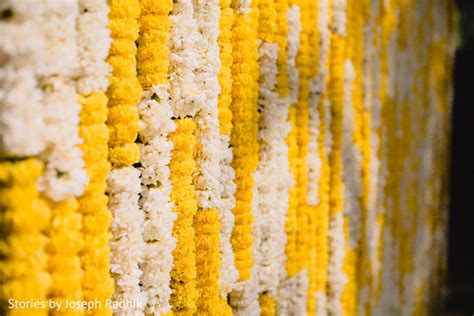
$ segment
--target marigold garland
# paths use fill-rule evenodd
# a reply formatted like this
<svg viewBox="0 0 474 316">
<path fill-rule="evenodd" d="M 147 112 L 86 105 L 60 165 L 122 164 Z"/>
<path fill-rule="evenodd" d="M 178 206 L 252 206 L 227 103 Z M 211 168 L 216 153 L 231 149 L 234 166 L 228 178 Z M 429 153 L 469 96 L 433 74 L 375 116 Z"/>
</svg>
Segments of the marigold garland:
<svg viewBox="0 0 474 316">
<path fill-rule="evenodd" d="M 176 130 L 169 136 L 174 145 L 170 166 L 171 180 L 173 188 L 171 192 L 171 198 L 174 203 L 174 210 L 178 215 L 173 227 L 173 234 L 177 242 L 176 247 L 173 251 L 174 263 L 171 273 L 171 287 L 173 291 L 171 295 L 171 304 L 173 308 L 173 314 L 188 314 L 196 312 L 196 300 L 198 297 L 198 293 L 196 289 L 196 255 L 195 232 L 193 226 L 193 219 L 197 211 L 197 203 L 195 197 L 195 190 L 192 184 L 192 175 L 195 167 L 194 154 L 196 144 L 196 140 L 194 134 L 196 125 L 191 118 L 185 118 L 176 120 Z"/>
<path fill-rule="evenodd" d="M 220 182 L 222 183 L 221 196 L 221 207 L 219 207 L 221 226 L 219 246 L 221 259 L 221 272 L 219 278 L 219 282 L 221 290 L 221 295 L 226 298 L 227 294 L 231 291 L 238 278 L 238 272 L 235 266 L 234 257 L 231 241 L 231 237 L 234 226 L 234 216 L 231 210 L 235 207 L 235 195 L 236 186 L 234 182 L 235 175 L 235 171 L 232 166 L 233 154 L 230 145 L 230 136 L 232 129 L 232 112 L 230 108 L 232 100 L 232 74 L 231 70 L 233 62 L 232 47 L 232 32 L 227 32 L 232 26 L 234 18 L 233 10 L 230 6 L 231 0 L 221 0 L 220 5 L 219 34 L 218 41 L 220 52 L 220 57 L 221 65 L 219 75 L 219 85 L 221 90 L 218 99 L 218 114 L 220 129 L 220 135 L 222 155 L 220 163 Z"/>
<path fill-rule="evenodd" d="M 169 100 L 169 82 L 167 78 L 169 63 L 169 50 L 167 46 L 169 40 L 171 25 L 170 13 L 172 8 L 172 2 L 159 0 L 151 1 L 140 0 L 141 14 L 139 19 L 140 31 L 138 40 L 137 61 L 138 77 L 144 91 L 141 101 L 138 105 L 140 120 L 140 129 L 139 134 L 141 154 L 138 168 L 141 172 L 141 193 L 140 206 L 145 215 L 143 237 L 145 243 L 143 262 L 140 267 L 142 274 L 140 283 L 142 290 L 147 296 L 146 313 L 163 314 L 168 313 L 171 308 L 170 302 L 171 290 L 170 285 L 173 260 L 172 252 L 176 245 L 176 240 L 172 235 L 173 224 L 176 218 L 170 198 L 172 188 L 170 178 L 169 164 L 171 159 L 173 145 L 168 136 L 176 127 L 172 120 L 173 114 Z"/>
<path fill-rule="evenodd" d="M 194 226 L 196 237 L 196 260 L 197 282 L 197 287 L 199 291 L 199 296 L 197 300 L 197 314 L 224 315 L 220 299 L 219 276 L 220 272 L 219 241 L 219 232 L 220 228 L 219 219 L 219 215 L 217 210 L 201 210 L 196 213 L 194 220 Z"/>
<path fill-rule="evenodd" d="M 48 266 L 48 255 L 45 249 L 48 239 L 46 234 L 51 214 L 49 206 L 41 196 L 36 186 L 36 182 L 43 172 L 43 164 L 37 159 L 31 158 L 15 162 L 4 161 L 0 163 L 0 205 L 2 209 L 2 218 L 0 222 L 4 236 L 0 242 L 0 276 L 1 284 L 0 299 L 1 303 L 0 310 L 4 313 L 10 315 L 48 315 L 48 308 L 15 308 L 11 309 L 7 303 L 9 299 L 20 300 L 33 300 L 46 303 L 52 279 L 47 270 Z M 23 249 L 19 253 L 17 249 Z"/>
<path fill-rule="evenodd" d="M 109 129 L 109 159 L 113 167 L 108 179 L 109 206 L 113 216 L 111 227 L 112 234 L 111 247 L 111 271 L 115 281 L 115 291 L 112 298 L 115 302 L 128 301 L 136 303 L 121 309 L 117 306 L 113 312 L 117 314 L 138 314 L 142 313 L 147 301 L 146 295 L 140 287 L 140 280 L 142 273 L 139 266 L 143 261 L 145 246 L 143 235 L 144 214 L 140 211 L 139 196 L 141 191 L 140 182 L 140 172 L 132 166 L 140 160 L 140 147 L 135 143 L 139 128 L 139 117 L 137 105 L 142 92 L 136 73 L 136 54 L 137 50 L 135 42 L 138 38 L 139 27 L 138 20 L 141 10 L 139 0 L 112 0 L 107 2 L 109 7 L 109 27 L 112 41 L 107 60 L 112 70 L 107 95 L 109 99 L 107 124 Z M 127 245 L 133 245 L 130 249 Z"/>
<path fill-rule="evenodd" d="M 113 281 L 109 273 L 110 264 L 109 229 L 112 215 L 108 209 L 108 199 L 105 194 L 107 176 L 110 171 L 110 164 L 107 159 L 108 153 L 108 130 L 105 124 L 107 116 L 107 98 L 103 92 L 96 92 L 86 97 L 78 97 L 82 106 L 80 136 L 85 140 L 81 147 L 86 165 L 86 170 L 90 180 L 83 195 L 78 199 L 79 205 L 79 210 L 82 214 L 82 230 L 84 241 L 84 247 L 81 253 L 81 261 L 84 272 L 82 283 L 83 299 L 88 301 L 99 300 L 105 314 L 111 314 L 106 307 L 106 300 L 112 296 L 113 290 Z M 100 308 L 94 311 L 99 312 Z M 100 283 L 101 287 L 96 286 Z"/>
<path fill-rule="evenodd" d="M 235 220 L 235 224 L 231 239 L 235 256 L 235 264 L 239 272 L 239 281 L 249 280 L 253 263 L 252 254 L 252 226 L 253 218 L 251 206 L 252 202 L 252 189 L 254 184 L 253 175 L 258 163 L 258 142 L 257 137 L 258 123 L 256 81 L 259 75 L 257 60 L 258 55 L 257 48 L 257 12 L 255 6 L 252 6 L 251 12 L 247 14 L 235 14 L 232 39 L 233 43 L 233 57 L 232 74 L 234 78 L 233 82 L 231 110 L 233 127 L 230 140 L 234 156 L 232 165 L 236 173 L 235 177 L 236 189 L 235 195 L 236 199 L 236 204 L 233 210 Z"/>
</svg>

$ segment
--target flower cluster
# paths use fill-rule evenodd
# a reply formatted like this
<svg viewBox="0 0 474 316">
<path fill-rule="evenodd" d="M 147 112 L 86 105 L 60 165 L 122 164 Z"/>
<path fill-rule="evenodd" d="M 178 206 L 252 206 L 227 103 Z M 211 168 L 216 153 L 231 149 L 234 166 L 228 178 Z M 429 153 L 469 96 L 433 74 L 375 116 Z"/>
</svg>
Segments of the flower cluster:
<svg viewBox="0 0 474 316">
<path fill-rule="evenodd" d="M 259 74 L 257 60 L 258 56 L 257 37 L 257 30 L 254 24 L 257 24 L 257 11 L 253 5 L 250 14 L 235 14 L 233 29 L 233 58 L 232 73 L 233 77 L 232 102 L 231 106 L 233 127 L 230 141 L 233 152 L 233 160 L 232 165 L 235 170 L 235 178 L 236 190 L 235 194 L 236 204 L 233 210 L 235 218 L 235 224 L 231 239 L 235 257 L 235 264 L 239 273 L 239 280 L 249 280 L 253 263 L 252 254 L 252 224 L 253 220 L 252 209 L 252 191 L 254 184 L 253 173 L 258 165 L 258 142 L 257 138 L 258 122 L 256 83 Z"/>
<path fill-rule="evenodd" d="M 88 180 L 84 167 L 84 162 L 82 158 L 82 153 L 78 146 L 82 142 L 78 132 L 80 105 L 77 99 L 74 78 L 77 72 L 79 63 L 78 56 L 78 47 L 76 39 L 76 20 L 78 16 L 78 4 L 71 1 L 64 2 L 53 2 L 46 4 L 40 18 L 44 34 L 46 50 L 49 55 L 46 61 L 39 66 L 39 84 L 43 92 L 43 97 L 42 101 L 44 110 L 43 117 L 46 127 L 45 137 L 47 144 L 47 148 L 42 154 L 42 158 L 47 162 L 43 176 L 39 181 L 39 189 L 54 201 L 60 201 L 81 195 Z"/>
<path fill-rule="evenodd" d="M 135 142 L 139 128 L 139 117 L 136 105 L 140 99 L 142 90 L 136 75 L 136 61 L 135 57 L 137 50 L 135 43 L 138 37 L 139 26 L 137 21 L 140 14 L 140 6 L 138 0 L 113 0 L 108 2 L 109 8 L 109 27 L 112 40 L 107 61 L 111 65 L 112 71 L 109 79 L 110 83 L 107 91 L 109 111 L 107 123 L 110 132 L 109 147 L 109 159 L 114 167 L 129 166 L 139 161 L 140 153 L 139 146 Z"/>
<path fill-rule="evenodd" d="M 4 161 L 0 163 L 0 206 L 2 210 L 2 216 L 0 223 L 2 230 L 0 270 L 1 285 L 0 298 L 4 303 L 10 299 L 21 300 L 27 300 L 46 301 L 51 283 L 51 277 L 47 271 L 48 256 L 45 250 L 48 241 L 47 232 L 51 215 L 49 206 L 40 195 L 35 183 L 43 172 L 43 165 L 38 159 L 31 158 L 15 162 Z M 29 309 L 15 309 L 8 311 L 12 314 L 36 313 L 46 315 L 48 310 L 37 310 Z"/>
<path fill-rule="evenodd" d="M 221 260 L 220 287 L 222 296 L 226 297 L 233 287 L 238 278 L 238 272 L 234 263 L 234 254 L 230 240 L 234 226 L 234 217 L 232 210 L 235 206 L 235 198 L 234 196 L 236 188 L 234 181 L 235 175 L 235 171 L 232 166 L 233 154 L 230 145 L 230 136 L 232 129 L 232 112 L 230 108 L 232 100 L 232 75 L 231 70 L 233 62 L 232 49 L 232 33 L 225 31 L 231 28 L 234 19 L 233 10 L 230 6 L 230 0 L 221 1 L 220 7 L 219 32 L 218 42 L 220 51 L 219 55 L 221 63 L 219 78 L 220 93 L 218 99 L 218 114 L 220 130 L 221 155 L 220 168 L 220 173 L 221 193 L 220 191 L 221 204 L 218 208 L 220 216 L 221 227 L 219 245 Z"/>
<path fill-rule="evenodd" d="M 109 206 L 113 216 L 111 225 L 112 239 L 110 243 L 111 251 L 111 256 L 110 269 L 115 281 L 115 289 L 112 299 L 116 301 L 122 301 L 126 300 L 139 303 L 128 308 L 114 310 L 114 312 L 120 315 L 130 315 L 141 314 L 146 302 L 146 294 L 140 289 L 140 278 L 142 273 L 139 266 L 142 263 L 145 245 L 142 237 L 144 228 L 144 215 L 139 208 L 139 194 L 141 191 L 139 171 L 132 167 L 125 167 L 112 170 L 108 178 L 108 186 Z"/>
<path fill-rule="evenodd" d="M 327 308 L 330 313 L 342 313 L 347 311 L 343 310 L 342 295 L 347 282 L 347 277 L 344 272 L 343 267 L 345 252 L 345 237 L 343 207 L 343 196 L 344 186 L 342 175 L 343 116 L 344 100 L 344 76 L 345 40 L 344 32 L 345 28 L 345 5 L 341 4 L 345 1 L 339 1 L 333 4 L 333 16 L 331 25 L 334 31 L 331 35 L 331 47 L 329 59 L 330 75 L 330 80 L 328 88 L 328 92 L 331 109 L 331 119 L 329 127 L 332 135 L 332 143 L 331 150 L 329 154 L 329 161 L 331 169 L 330 180 L 330 202 L 329 233 L 328 231 L 329 243 L 328 282 L 328 304 Z M 344 23 L 344 27 L 341 26 L 341 19 Z"/>
<path fill-rule="evenodd" d="M 198 293 L 196 287 L 196 254 L 195 233 L 193 225 L 193 221 L 197 211 L 196 193 L 192 181 L 192 175 L 195 168 L 195 164 L 194 155 L 196 143 L 195 133 L 196 125 L 190 117 L 176 120 L 176 130 L 169 136 L 174 146 L 170 165 L 172 189 L 171 197 L 177 217 L 173 227 L 173 235 L 176 239 L 176 247 L 173 251 L 174 262 L 171 274 L 171 286 L 172 290 L 171 299 L 174 314 L 187 314 L 196 312 L 196 301 L 198 297 Z"/>
<path fill-rule="evenodd" d="M 80 0 L 79 5 L 79 14 L 76 25 L 77 33 L 79 68 L 78 78 L 76 82 L 76 91 L 80 93 L 79 100 L 81 107 L 79 134 L 83 141 L 81 148 L 89 181 L 82 196 L 78 199 L 79 203 L 79 210 L 82 214 L 83 248 L 81 252 L 81 262 L 84 273 L 82 281 L 82 299 L 86 301 L 98 300 L 102 304 L 93 309 L 97 312 L 112 313 L 106 306 L 106 300 L 111 298 L 114 289 L 113 280 L 109 273 L 110 263 L 109 230 L 112 215 L 108 209 L 108 199 L 105 194 L 107 177 L 110 171 L 110 164 L 108 160 L 108 148 L 109 132 L 105 122 L 107 118 L 107 105 L 108 99 L 104 93 L 107 89 L 110 66 L 106 61 L 110 44 L 109 31 L 107 27 L 108 19 L 108 9 L 106 1 L 96 1 Z M 101 283 L 101 287 L 96 286 Z"/>
<path fill-rule="evenodd" d="M 231 105 L 233 126 L 230 143 L 234 154 L 232 165 L 235 170 L 235 178 L 236 190 L 235 194 L 236 204 L 233 210 L 235 218 L 235 224 L 231 239 L 235 257 L 235 265 L 239 273 L 239 283 L 234 287 L 230 302 L 235 313 L 243 315 L 259 313 L 258 296 L 257 270 L 254 264 L 255 246 L 254 238 L 255 232 L 255 213 L 258 203 L 255 182 L 255 171 L 258 165 L 259 154 L 258 131 L 259 114 L 258 105 L 258 81 L 259 77 L 258 52 L 258 28 L 259 20 L 258 1 L 252 1 L 248 10 L 244 4 L 236 9 L 233 38 L 233 58 L 234 62 L 232 67 L 233 83 L 232 96 L 233 100 Z"/>
<path fill-rule="evenodd" d="M 219 277 L 220 272 L 219 243 L 219 232 L 220 228 L 219 219 L 219 214 L 217 210 L 201 210 L 196 213 L 194 220 L 194 225 L 196 237 L 196 251 L 197 287 L 199 291 L 199 296 L 197 302 L 197 311 L 205 311 L 211 315 L 223 315 L 222 305 L 220 300 Z"/>
<path fill-rule="evenodd" d="M 291 126 L 291 130 L 287 136 L 288 156 L 290 172 L 293 178 L 289 191 L 289 203 L 286 218 L 286 228 L 287 242 L 285 250 L 286 254 L 286 271 L 287 277 L 293 277 L 297 271 L 296 263 L 297 259 L 296 254 L 296 239 L 297 227 L 296 210 L 297 206 L 296 179 L 298 152 L 296 137 L 296 129 L 292 128 L 295 126 L 296 112 L 295 107 L 289 107 L 288 121 Z M 292 5 L 287 13 L 289 29 L 288 34 L 288 44 L 287 48 L 288 52 L 289 94 L 289 102 L 292 103 L 295 101 L 295 91 L 298 91 L 298 71 L 295 64 L 296 55 L 299 48 L 301 27 L 300 18 L 300 10 L 298 6 Z"/>
<path fill-rule="evenodd" d="M 115 291 L 111 299 L 118 302 L 123 301 L 137 302 L 137 304 L 114 310 L 116 314 L 123 315 L 142 314 L 147 301 L 147 294 L 143 292 L 140 285 L 142 273 L 140 266 L 143 261 L 145 249 L 145 243 L 143 239 L 144 221 L 144 215 L 140 209 L 139 198 L 141 191 L 140 171 L 131 166 L 140 161 L 140 146 L 135 142 L 139 129 L 139 117 L 137 103 L 140 99 L 142 91 L 136 72 L 136 56 L 137 50 L 135 42 L 138 38 L 139 28 L 138 20 L 141 10 L 139 0 L 113 0 L 108 2 L 109 10 L 109 27 L 112 40 L 107 61 L 111 66 L 110 84 L 107 91 L 107 95 L 109 99 L 107 125 L 109 129 L 109 160 L 112 164 L 113 168 L 108 178 L 107 192 L 109 197 L 109 207 L 113 217 L 111 225 L 112 237 L 111 244 L 111 271 L 115 281 Z"/>
<path fill-rule="evenodd" d="M 275 41 L 276 13 L 275 3 L 271 1 L 259 1 L 259 8 L 260 15 L 259 34 L 260 43 L 259 50 L 259 64 L 260 68 L 259 89 L 259 109 L 261 114 L 259 124 L 259 141 L 260 145 L 259 164 L 255 173 L 255 183 L 257 204 L 254 211 L 255 217 L 254 222 L 255 264 L 257 271 L 259 292 L 266 293 L 261 295 L 267 296 L 274 302 L 280 281 L 285 277 L 285 246 L 286 242 L 285 227 L 286 212 L 288 208 L 288 190 L 292 183 L 292 178 L 289 172 L 288 153 L 288 148 L 285 140 L 289 132 L 287 100 L 282 98 L 276 88 L 278 69 L 278 45 Z"/>
<path fill-rule="evenodd" d="M 0 156 L 25 156 L 36 155 L 42 152 L 46 147 L 44 114 L 45 110 L 42 103 L 43 93 L 38 84 L 39 66 L 43 61 L 45 46 L 44 34 L 39 26 L 41 18 L 37 8 L 19 3 L 15 1 L 3 1 L 1 10 L 6 10 L 13 15 L 9 19 L 0 19 L 0 57 L 2 64 L 0 71 L 1 80 L 0 85 L 0 128 L 1 132 L 0 141 Z"/>
<path fill-rule="evenodd" d="M 80 126 L 80 135 L 84 141 L 81 146 L 88 175 L 90 180 L 83 194 L 79 199 L 79 210 L 82 214 L 82 230 L 84 243 L 81 255 L 81 260 L 84 273 L 82 284 L 84 300 L 99 300 L 102 308 L 106 306 L 105 301 L 111 297 L 113 292 L 113 283 L 109 271 L 110 262 L 109 229 L 112 215 L 108 209 L 108 199 L 105 194 L 107 177 L 110 171 L 110 164 L 107 159 L 108 155 L 108 130 L 105 124 L 107 116 L 107 98 L 103 92 L 95 92 L 86 97 L 82 96 L 79 99 L 82 106 Z M 98 288 L 97 284 L 102 284 Z"/>
<path fill-rule="evenodd" d="M 168 135 L 175 130 L 175 125 L 172 120 L 173 114 L 169 101 L 169 90 L 170 86 L 167 78 L 169 63 L 169 50 L 167 46 L 170 34 L 171 22 L 169 15 L 172 8 L 172 2 L 157 0 L 155 1 L 141 1 L 140 30 L 137 54 L 137 67 L 139 80 L 144 90 L 141 101 L 138 105 L 140 120 L 140 129 L 139 134 L 141 154 L 139 168 L 141 172 L 141 182 L 142 186 L 140 204 L 145 216 L 143 235 L 145 243 L 143 262 L 140 267 L 142 271 L 141 284 L 142 290 L 147 296 L 147 305 L 144 312 L 163 314 L 169 312 L 171 308 L 170 302 L 171 290 L 170 285 L 173 260 L 172 252 L 176 245 L 176 239 L 172 236 L 173 224 L 176 218 L 171 200 L 170 164 L 173 146 Z"/>
</svg>

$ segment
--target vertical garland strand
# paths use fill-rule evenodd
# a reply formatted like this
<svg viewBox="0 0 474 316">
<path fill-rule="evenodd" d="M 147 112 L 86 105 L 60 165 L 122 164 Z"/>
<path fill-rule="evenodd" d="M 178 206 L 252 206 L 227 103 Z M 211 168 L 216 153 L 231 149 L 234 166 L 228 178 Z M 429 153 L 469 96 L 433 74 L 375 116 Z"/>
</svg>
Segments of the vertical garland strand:
<svg viewBox="0 0 474 316">
<path fill-rule="evenodd" d="M 223 301 L 227 300 L 227 294 L 233 289 L 234 285 L 238 278 L 238 273 L 235 263 L 234 251 L 231 242 L 231 237 L 234 226 L 234 215 L 231 210 L 235 207 L 235 195 L 236 186 L 234 181 L 235 175 L 235 171 L 232 166 L 233 154 L 230 145 L 230 137 L 233 126 L 232 121 L 232 112 L 230 108 L 232 100 L 232 85 L 233 81 L 232 74 L 233 57 L 232 50 L 232 32 L 229 31 L 233 25 L 234 15 L 230 0 L 221 0 L 220 5 L 219 35 L 218 40 L 221 65 L 219 75 L 220 93 L 218 99 L 218 114 L 220 130 L 220 139 L 222 154 L 220 165 L 220 173 L 222 186 L 221 191 L 221 205 L 219 208 L 221 226 L 220 233 L 219 245 L 221 260 L 221 269 L 219 277 L 219 282 L 221 289 L 221 294 Z"/>
<path fill-rule="evenodd" d="M 328 268 L 328 310 L 329 314 L 342 314 L 346 312 L 345 307 L 342 301 L 342 294 L 347 282 L 347 277 L 343 269 L 343 265 L 345 256 L 345 239 L 343 205 L 343 198 L 344 184 L 342 178 L 342 147 L 343 141 L 342 137 L 343 119 L 344 93 L 344 65 L 345 49 L 346 19 L 346 5 L 345 1 L 333 1 L 332 22 L 331 49 L 329 58 L 330 80 L 328 90 L 329 98 L 331 109 L 331 121 L 329 126 L 331 131 L 332 139 L 331 151 L 329 155 L 329 162 L 331 167 L 330 182 L 330 199 L 329 246 L 330 250 Z"/>
<path fill-rule="evenodd" d="M 173 224 L 176 218 L 170 198 L 172 190 L 169 165 L 171 158 L 173 143 L 168 139 L 169 133 L 175 130 L 175 124 L 171 119 L 173 114 L 169 101 L 169 82 L 168 78 L 169 58 L 169 50 L 167 46 L 170 34 L 171 22 L 169 15 L 172 8 L 172 1 L 163 0 L 140 0 L 141 14 L 139 19 L 140 31 L 138 40 L 137 59 L 138 79 L 144 91 L 138 107 L 140 119 L 140 127 L 139 136 L 141 153 L 139 165 L 135 165 L 141 171 L 141 191 L 140 206 L 145 215 L 143 235 L 145 243 L 143 262 L 140 267 L 142 272 L 140 283 L 142 291 L 147 295 L 146 313 L 164 314 L 169 312 L 171 308 L 170 303 L 171 290 L 170 285 L 170 274 L 173 264 L 172 252 L 176 245 L 176 241 L 172 234 Z"/>
<path fill-rule="evenodd" d="M 108 78 L 110 67 L 105 61 L 110 45 L 110 39 L 107 24 L 108 7 L 105 0 L 94 3 L 80 0 L 79 5 L 79 16 L 77 22 L 78 39 L 79 71 L 80 76 L 76 83 L 77 90 L 80 94 L 79 98 L 82 108 L 80 119 L 80 136 L 84 141 L 81 146 L 84 156 L 89 182 L 85 189 L 84 193 L 79 199 L 79 211 L 83 214 L 82 221 L 82 232 L 84 236 L 84 247 L 81 253 L 81 261 L 84 274 L 82 282 L 83 301 L 99 301 L 101 306 L 95 306 L 91 309 L 96 313 L 110 315 L 111 311 L 105 302 L 112 297 L 114 285 L 109 271 L 110 267 L 109 229 L 111 220 L 111 214 L 107 207 L 108 199 L 105 194 L 107 176 L 110 171 L 110 164 L 108 160 L 108 148 L 109 132 L 105 123 L 107 116 L 107 98 L 105 94 L 108 84 Z M 101 284 L 100 288 L 96 284 Z"/>
<path fill-rule="evenodd" d="M 173 188 L 171 192 L 171 198 L 174 203 L 174 210 L 178 215 L 173 227 L 173 235 L 176 239 L 177 243 L 176 247 L 173 251 L 174 262 L 173 269 L 171 273 L 171 287 L 173 291 L 171 295 L 171 303 L 173 310 L 173 314 L 190 314 L 196 312 L 196 301 L 198 294 L 196 288 L 196 275 L 195 232 L 193 226 L 193 219 L 197 211 L 197 205 L 195 197 L 196 193 L 192 181 L 192 175 L 195 167 L 194 154 L 196 144 L 195 133 L 196 125 L 191 118 L 175 119 L 176 126 L 176 130 L 169 136 L 174 146 L 170 164 L 171 180 Z"/>
<path fill-rule="evenodd" d="M 135 143 L 139 128 L 139 117 L 136 105 L 140 98 L 142 91 L 136 75 L 136 54 L 137 50 L 135 42 L 138 38 L 139 27 L 140 5 L 138 0 L 131 0 L 125 1 L 113 0 L 108 2 L 109 8 L 109 25 L 112 41 L 109 53 L 108 61 L 112 69 L 109 88 L 107 94 L 109 98 L 107 123 L 110 135 L 109 142 L 109 159 L 112 163 L 113 169 L 109 175 L 107 191 L 109 196 L 109 207 L 113 215 L 111 227 L 112 234 L 111 247 L 111 271 L 115 281 L 115 291 L 112 298 L 115 302 L 134 302 L 123 308 L 116 307 L 113 312 L 120 315 L 141 315 L 146 303 L 146 295 L 141 289 L 140 284 L 141 272 L 140 265 L 143 261 L 144 248 L 143 231 L 144 215 L 139 208 L 140 180 L 140 171 L 131 166 L 140 161 L 140 147 Z"/>
</svg>

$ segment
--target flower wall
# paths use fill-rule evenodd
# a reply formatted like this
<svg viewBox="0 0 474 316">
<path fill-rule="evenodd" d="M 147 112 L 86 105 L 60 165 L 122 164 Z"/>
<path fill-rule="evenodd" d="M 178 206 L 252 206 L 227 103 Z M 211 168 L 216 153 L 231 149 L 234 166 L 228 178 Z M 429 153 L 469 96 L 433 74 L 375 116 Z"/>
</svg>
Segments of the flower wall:
<svg viewBox="0 0 474 316">
<path fill-rule="evenodd" d="M 438 308 L 446 266 L 447 179 L 455 9 L 451 0 L 121 0 L 3 0 L 0 5 L 0 314 L 18 315 L 430 315 Z"/>
</svg>

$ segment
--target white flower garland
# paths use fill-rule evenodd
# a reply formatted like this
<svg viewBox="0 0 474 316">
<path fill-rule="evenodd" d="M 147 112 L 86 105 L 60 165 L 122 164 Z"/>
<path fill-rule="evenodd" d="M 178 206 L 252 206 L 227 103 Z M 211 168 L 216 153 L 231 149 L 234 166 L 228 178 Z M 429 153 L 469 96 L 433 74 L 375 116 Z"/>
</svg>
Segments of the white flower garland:
<svg viewBox="0 0 474 316">
<path fill-rule="evenodd" d="M 143 93 L 142 100 L 138 105 L 140 117 L 140 128 L 139 137 L 142 142 L 140 163 L 141 179 L 141 193 L 140 206 L 145 216 L 143 227 L 144 250 L 143 261 L 140 266 L 142 272 L 141 279 L 141 289 L 147 296 L 146 313 L 161 314 L 167 313 L 171 308 L 169 301 L 171 295 L 170 278 L 173 262 L 172 252 L 176 245 L 176 240 L 172 234 L 173 224 L 177 216 L 173 209 L 173 205 L 170 200 L 171 188 L 169 163 L 170 163 L 173 146 L 172 142 L 168 139 L 168 135 L 175 130 L 175 125 L 172 119 L 173 114 L 169 104 L 169 85 L 153 86 L 151 90 Z"/>
<path fill-rule="evenodd" d="M 281 99 L 275 89 L 277 72 L 278 44 L 263 42 L 259 49 L 260 79 L 259 92 L 260 96 L 259 105 L 262 110 L 260 118 L 260 155 L 259 164 L 255 174 L 255 185 L 257 189 L 258 204 L 255 210 L 255 233 L 256 237 L 254 241 L 256 245 L 255 262 L 257 268 L 259 288 L 259 292 L 269 291 L 272 296 L 276 298 L 278 285 L 285 275 L 285 253 L 286 237 L 285 228 L 286 214 L 289 202 L 289 196 L 288 192 L 293 180 L 289 171 L 288 154 L 288 148 L 286 142 L 286 138 L 290 130 L 290 126 L 287 121 L 288 111 L 287 101 Z"/>
<path fill-rule="evenodd" d="M 105 61 L 107 57 L 111 41 L 108 28 L 108 15 L 109 9 L 105 0 L 79 0 L 79 14 L 76 25 L 77 29 L 77 38 L 79 62 L 79 78 L 76 83 L 77 91 L 83 95 L 88 95 L 95 91 L 105 91 L 108 86 L 108 76 L 110 72 L 110 65 Z"/>
<path fill-rule="evenodd" d="M 196 190 L 198 206 L 203 209 L 218 208 L 221 225 L 219 243 L 219 249 L 221 260 L 220 277 L 221 294 L 226 295 L 230 292 L 238 278 L 238 272 L 234 264 L 234 256 L 230 240 L 234 224 L 234 217 L 232 211 L 235 204 L 234 192 L 236 188 L 233 181 L 235 172 L 231 166 L 232 158 L 232 151 L 229 147 L 230 140 L 228 136 L 220 135 L 220 131 L 218 115 L 218 98 L 220 91 L 218 77 L 221 65 L 219 55 L 220 51 L 218 43 L 220 10 L 219 1 L 215 0 L 205 3 L 195 2 L 194 7 L 194 14 L 199 33 L 196 49 L 199 56 L 199 65 L 195 73 L 195 82 L 204 97 L 204 101 L 200 106 L 195 118 L 198 127 L 197 138 L 201 145 L 197 165 L 197 172 L 194 183 Z"/>
<path fill-rule="evenodd" d="M 78 130 L 80 107 L 76 94 L 75 85 L 72 80 L 77 73 L 79 64 L 77 52 L 76 33 L 76 20 L 78 16 L 78 4 L 74 1 L 52 1 L 44 4 L 45 8 L 42 17 L 42 27 L 44 32 L 48 57 L 39 65 L 40 83 L 44 93 L 43 103 L 44 109 L 44 119 L 46 126 L 46 140 L 48 144 L 47 150 L 41 155 L 47 162 L 45 173 L 39 181 L 39 189 L 54 201 L 64 200 L 81 194 L 88 181 L 81 150 L 77 146 L 83 141 L 78 135 Z"/>
<path fill-rule="evenodd" d="M 169 80 L 171 84 L 170 87 L 171 104 L 173 111 L 175 117 L 183 118 L 187 116 L 194 117 L 197 112 L 205 106 L 206 99 L 206 95 L 200 92 L 195 73 L 200 64 L 200 57 L 196 43 L 200 41 L 198 32 L 196 22 L 193 16 L 194 12 L 193 4 L 191 0 L 179 0 L 173 7 L 173 14 L 170 16 L 172 23 L 169 46 L 170 52 L 170 72 Z"/>
<path fill-rule="evenodd" d="M 41 104 L 42 92 L 38 87 L 37 76 L 37 67 L 43 62 L 44 38 L 40 25 L 40 17 L 41 11 L 34 7 L 25 3 L 10 0 L 1 2 L 0 7 L 2 11 L 8 10 L 13 14 L 10 18 L 2 20 L 0 24 L 0 58 L 4 63 L 0 69 L 0 105 L 0 154 L 12 156 L 27 156 L 36 155 L 43 151 L 46 145 L 44 137 L 45 129 L 43 118 L 44 110 Z"/>
<path fill-rule="evenodd" d="M 230 143 L 230 137 L 225 135 L 220 135 L 221 147 L 220 178 L 219 180 L 221 184 L 221 206 L 218 208 L 219 212 L 221 227 L 220 232 L 219 247 L 221 258 L 221 271 L 219 280 L 221 289 L 221 296 L 225 297 L 229 293 L 231 292 L 238 278 L 238 272 L 234 263 L 234 254 L 230 240 L 234 226 L 234 217 L 232 210 L 235 206 L 235 199 L 234 195 L 236 190 L 236 186 L 234 182 L 235 175 L 235 171 L 231 165 L 233 158 L 232 150 L 229 145 Z"/>
<path fill-rule="evenodd" d="M 219 18 L 220 14 L 219 5 L 219 1 L 214 0 L 203 4 L 198 2 L 194 6 L 198 35 L 195 42 L 198 59 L 199 62 L 195 72 L 195 83 L 203 98 L 198 100 L 203 102 L 195 105 L 199 106 L 195 119 L 198 127 L 197 138 L 201 146 L 198 154 L 197 167 L 194 184 L 196 189 L 197 200 L 198 206 L 202 209 L 210 209 L 219 207 L 221 202 L 220 195 L 220 185 L 219 181 L 220 173 L 220 169 L 219 164 L 222 159 L 221 155 L 220 146 L 218 110 L 218 97 L 220 90 L 218 76 L 220 67 L 219 48 L 217 41 L 219 29 Z"/>
<path fill-rule="evenodd" d="M 309 279 L 308 272 L 305 268 L 293 277 L 287 278 L 285 270 L 277 291 L 277 300 L 276 305 L 277 313 L 283 315 L 301 315 L 305 314 L 307 297 L 307 292 L 309 284 Z M 289 6 L 287 14 L 288 23 L 287 58 L 289 92 L 288 96 L 285 101 L 286 113 L 288 112 L 290 105 L 298 101 L 299 78 L 299 72 L 296 63 L 296 59 L 300 45 L 300 35 L 302 28 L 300 7 L 296 5 Z M 288 189 L 295 185 L 295 181 L 290 173 L 291 180 L 287 183 Z"/>
<path fill-rule="evenodd" d="M 142 262 L 145 250 L 145 244 L 142 237 L 144 229 L 144 214 L 140 211 L 138 198 L 141 191 L 140 180 L 140 171 L 132 167 L 126 167 L 124 168 L 112 170 L 108 178 L 108 182 L 109 206 L 113 214 L 112 224 L 111 222 L 112 239 L 110 243 L 111 249 L 111 271 L 115 281 L 115 292 L 111 298 L 117 302 L 134 302 L 133 306 L 127 306 L 124 308 L 118 308 L 113 311 L 117 315 L 143 315 L 143 309 L 147 301 L 147 293 L 142 292 L 139 284 L 142 273 L 139 266 Z"/>
</svg>

